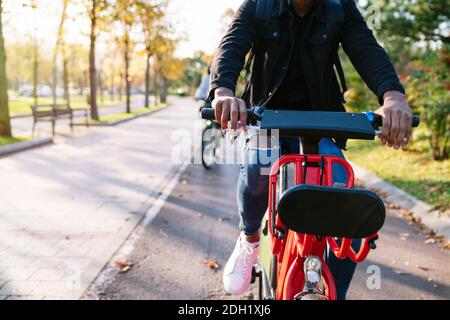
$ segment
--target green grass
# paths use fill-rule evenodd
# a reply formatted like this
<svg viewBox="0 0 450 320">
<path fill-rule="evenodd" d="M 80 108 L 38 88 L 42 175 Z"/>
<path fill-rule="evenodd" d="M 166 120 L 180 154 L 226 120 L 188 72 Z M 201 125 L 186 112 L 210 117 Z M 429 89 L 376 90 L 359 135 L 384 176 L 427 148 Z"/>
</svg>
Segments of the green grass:
<svg viewBox="0 0 450 320">
<path fill-rule="evenodd" d="M 17 98 L 9 101 L 9 107 L 11 116 L 22 115 L 26 115 L 31 113 L 31 109 L 30 106 L 34 104 L 34 98 Z M 70 98 L 70 103 L 71 107 L 75 109 L 89 107 L 85 96 L 74 96 Z M 102 103 L 101 99 L 98 99 L 98 105 L 101 107 L 107 107 L 125 103 L 125 99 L 119 100 L 118 98 L 113 100 L 108 96 L 107 98 L 106 96 Z M 38 104 L 53 104 L 53 99 L 51 98 L 38 98 Z M 60 98 L 56 100 L 58 104 L 64 104 L 65 100 Z M 133 100 L 133 96 L 131 99 Z"/>
<path fill-rule="evenodd" d="M 30 138 L 18 137 L 0 137 L 0 147 L 3 146 L 9 145 L 11 144 L 18 143 L 32 140 Z"/>
<path fill-rule="evenodd" d="M 382 146 L 379 141 L 349 141 L 349 150 L 346 154 L 349 159 L 360 165 L 384 179 L 429 204 L 446 215 L 450 215 L 450 160 L 440 161 L 434 161 L 431 156 L 424 127 L 416 130 L 414 134 L 414 139 L 409 151 L 405 152 L 401 151 L 395 151 Z"/>
<path fill-rule="evenodd" d="M 93 124 L 105 124 L 111 122 L 128 119 L 131 118 L 141 115 L 148 112 L 158 110 L 162 108 L 166 107 L 166 104 L 158 104 L 160 105 L 149 107 L 151 108 L 143 108 L 132 110 L 132 112 L 130 113 L 121 113 L 109 115 L 102 117 L 99 121 L 91 120 L 90 122 Z"/>
</svg>

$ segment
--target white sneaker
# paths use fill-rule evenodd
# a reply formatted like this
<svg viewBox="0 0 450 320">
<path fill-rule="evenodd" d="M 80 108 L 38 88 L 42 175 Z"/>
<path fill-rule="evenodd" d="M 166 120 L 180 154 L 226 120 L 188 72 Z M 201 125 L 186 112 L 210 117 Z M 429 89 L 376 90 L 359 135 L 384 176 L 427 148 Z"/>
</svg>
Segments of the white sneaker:
<svg viewBox="0 0 450 320">
<path fill-rule="evenodd" d="M 224 269 L 223 282 L 225 290 L 231 294 L 236 295 L 244 293 L 249 287 L 251 282 L 252 270 L 257 258 L 259 242 L 257 243 L 248 243 L 241 235 L 237 241 L 236 246 Z"/>
</svg>

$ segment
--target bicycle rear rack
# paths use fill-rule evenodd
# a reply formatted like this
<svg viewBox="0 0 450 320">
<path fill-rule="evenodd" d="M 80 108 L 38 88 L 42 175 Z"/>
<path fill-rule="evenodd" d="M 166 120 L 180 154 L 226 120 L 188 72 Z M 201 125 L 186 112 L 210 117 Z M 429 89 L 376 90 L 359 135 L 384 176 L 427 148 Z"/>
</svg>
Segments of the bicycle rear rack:
<svg viewBox="0 0 450 320">
<path fill-rule="evenodd" d="M 346 170 L 347 176 L 347 181 L 344 188 L 354 188 L 354 182 L 355 176 L 352 168 L 348 162 L 341 158 L 332 156 L 314 155 L 286 155 L 278 159 L 273 166 L 270 173 L 269 192 L 269 219 L 268 223 L 270 238 L 270 244 L 273 254 L 277 255 L 282 252 L 285 244 L 286 235 L 288 231 L 279 218 L 277 212 L 277 190 L 278 176 L 282 167 L 290 164 L 294 165 L 294 185 L 305 184 L 317 185 L 333 187 L 333 164 L 339 164 Z M 334 254 L 339 259 L 349 258 L 355 262 L 361 262 L 366 258 L 371 249 L 375 248 L 374 241 L 378 239 L 378 235 L 374 234 L 364 239 L 358 253 L 351 247 L 352 239 L 345 238 L 340 241 L 332 237 L 326 237 L 326 240 Z M 315 235 L 303 234 L 296 233 L 295 237 L 300 257 L 304 258 L 314 254 L 313 249 L 313 245 L 317 240 Z"/>
</svg>

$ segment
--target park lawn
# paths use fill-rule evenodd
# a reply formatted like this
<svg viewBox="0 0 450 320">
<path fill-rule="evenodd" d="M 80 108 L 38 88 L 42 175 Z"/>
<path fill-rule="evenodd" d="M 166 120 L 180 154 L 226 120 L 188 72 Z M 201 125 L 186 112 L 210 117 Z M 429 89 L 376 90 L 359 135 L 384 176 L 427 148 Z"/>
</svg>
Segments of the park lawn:
<svg viewBox="0 0 450 320">
<path fill-rule="evenodd" d="M 16 143 L 24 142 L 32 140 L 30 138 L 20 137 L 1 137 L 0 135 L 0 147 Z"/>
<path fill-rule="evenodd" d="M 411 194 L 417 198 L 429 204 L 444 214 L 450 216 L 450 160 L 440 161 L 434 161 L 431 156 L 424 127 L 416 130 L 414 134 L 414 140 L 408 152 L 396 151 L 386 148 L 378 141 L 349 141 L 348 147 L 349 151 L 346 154 L 349 160 L 353 161 L 387 181 Z"/>
<path fill-rule="evenodd" d="M 142 108 L 136 109 L 131 111 L 131 113 L 126 113 L 126 112 L 115 114 L 104 116 L 98 121 L 94 120 L 90 120 L 91 125 L 92 124 L 105 124 L 111 122 L 133 118 L 151 111 L 155 111 L 163 108 L 167 106 L 167 104 L 158 104 L 160 105 L 152 106 L 149 108 Z"/>
<path fill-rule="evenodd" d="M 22 98 L 11 100 L 9 102 L 9 107 L 11 116 L 23 115 L 27 115 L 31 113 L 30 105 L 34 104 L 34 98 L 26 98 Z M 85 96 L 74 96 L 70 98 L 70 104 L 72 108 L 76 109 L 83 108 L 87 108 L 88 104 Z M 118 98 L 113 100 L 109 96 L 104 98 L 104 100 L 99 99 L 98 103 L 100 107 L 105 107 L 112 106 L 125 103 L 125 99 L 119 100 Z M 50 97 L 42 97 L 38 99 L 38 104 L 52 104 L 54 100 Z M 57 102 L 59 104 L 64 104 L 65 100 L 58 97 Z M 133 97 L 130 99 L 133 100 Z"/>
</svg>

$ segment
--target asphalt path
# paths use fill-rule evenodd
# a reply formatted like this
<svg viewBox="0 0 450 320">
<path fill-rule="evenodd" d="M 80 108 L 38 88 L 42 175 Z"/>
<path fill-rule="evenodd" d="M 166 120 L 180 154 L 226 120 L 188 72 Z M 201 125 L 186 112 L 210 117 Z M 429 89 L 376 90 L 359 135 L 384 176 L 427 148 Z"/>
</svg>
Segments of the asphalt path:
<svg viewBox="0 0 450 320">
<path fill-rule="evenodd" d="M 144 228 L 144 232 L 140 233 L 127 259 L 132 265 L 128 272 L 112 274 L 97 298 L 103 299 L 255 299 L 255 287 L 243 296 L 231 296 L 224 292 L 221 281 L 223 268 L 234 246 L 239 233 L 236 203 L 236 185 L 239 169 L 237 165 L 218 165 L 209 171 L 198 165 L 189 165 L 179 179 L 176 186 L 168 197 L 155 219 Z M 400 210 L 389 209 L 386 223 L 381 232 L 377 247 L 357 269 L 348 295 L 348 299 L 450 299 L 450 250 L 446 249 L 439 243 L 430 243 L 425 233 L 402 216 Z"/>
</svg>

